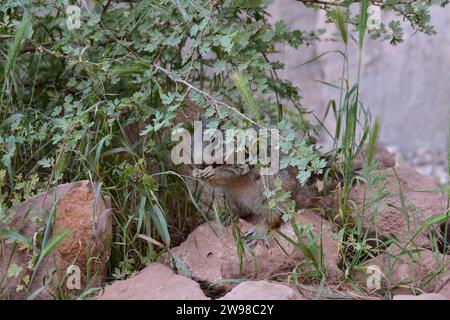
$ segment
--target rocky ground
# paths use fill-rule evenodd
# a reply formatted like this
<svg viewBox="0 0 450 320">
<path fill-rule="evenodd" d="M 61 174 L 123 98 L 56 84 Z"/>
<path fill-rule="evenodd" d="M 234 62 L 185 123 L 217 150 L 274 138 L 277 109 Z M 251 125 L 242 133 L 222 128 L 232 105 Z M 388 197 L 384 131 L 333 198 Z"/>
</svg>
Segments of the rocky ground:
<svg viewBox="0 0 450 320">
<path fill-rule="evenodd" d="M 8 224 L 30 240 L 39 230 L 40 212 L 51 211 L 55 199 L 60 199 L 55 210 L 54 235 L 70 229 L 71 234 L 59 243 L 55 253 L 42 257 L 39 270 L 34 273 L 26 267 L 32 256 L 31 247 L 22 243 L 19 247 L 14 243 L 6 240 L 4 249 L 0 251 L 0 278 L 7 278 L 4 299 L 20 299 L 31 294 L 38 299 L 50 299 L 57 292 L 67 292 L 73 289 L 66 269 L 72 264 L 88 266 L 81 270 L 81 288 L 103 286 L 97 299 L 234 299 L 238 300 L 371 299 L 450 299 L 450 255 L 444 251 L 442 215 L 447 209 L 447 198 L 443 196 L 436 177 L 420 173 L 405 162 L 395 158 L 392 154 L 384 153 L 378 159 L 382 164 L 380 169 L 372 173 L 370 182 L 356 184 L 351 196 L 357 212 L 366 212 L 361 218 L 361 226 L 372 241 L 383 240 L 387 247 L 381 254 L 374 254 L 362 263 L 358 271 L 350 276 L 356 285 L 349 285 L 348 270 L 342 260 L 349 258 L 341 255 L 344 240 L 336 223 L 339 219 L 339 215 L 325 219 L 316 211 L 304 210 L 297 212 L 293 222 L 284 223 L 271 239 L 268 248 L 259 243 L 250 251 L 236 243 L 236 228 L 206 222 L 195 229 L 185 241 L 136 274 L 126 279 L 104 285 L 107 263 L 111 250 L 111 211 L 108 199 L 101 197 L 96 186 L 84 181 L 60 186 L 50 192 L 30 199 L 15 208 L 15 216 Z M 325 285 L 319 286 L 317 278 L 295 277 L 302 274 L 313 274 L 319 270 L 326 275 Z M 12 278 L 4 264 L 11 252 L 13 257 L 10 264 L 19 267 Z M 248 221 L 240 220 L 236 224 L 243 233 L 253 225 Z M 30 283 L 29 293 L 21 288 Z"/>
</svg>

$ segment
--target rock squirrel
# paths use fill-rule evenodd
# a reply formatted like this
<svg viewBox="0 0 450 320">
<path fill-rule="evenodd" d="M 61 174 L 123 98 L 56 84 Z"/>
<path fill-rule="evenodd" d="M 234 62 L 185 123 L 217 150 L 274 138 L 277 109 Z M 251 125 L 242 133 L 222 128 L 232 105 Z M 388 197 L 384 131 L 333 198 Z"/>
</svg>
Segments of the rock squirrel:
<svg viewBox="0 0 450 320">
<path fill-rule="evenodd" d="M 220 188 L 226 197 L 235 208 L 237 217 L 256 216 L 259 221 L 250 231 L 245 234 L 246 237 L 252 239 L 249 244 L 254 245 L 259 240 L 264 240 L 264 244 L 268 246 L 267 234 L 273 229 L 279 227 L 282 221 L 282 210 L 271 210 L 267 205 L 267 198 L 264 194 L 267 189 L 274 190 L 277 179 L 281 181 L 281 187 L 283 191 L 289 191 L 296 205 L 296 209 L 306 208 L 315 206 L 315 199 L 317 199 L 317 192 L 314 185 L 311 183 L 301 186 L 297 179 L 297 169 L 293 167 L 279 170 L 278 174 L 264 176 L 260 175 L 259 169 L 252 167 L 245 173 L 237 166 L 233 165 L 219 165 L 215 166 L 208 166 L 203 169 L 194 169 L 192 173 L 193 177 L 198 178 L 212 185 Z"/>
<path fill-rule="evenodd" d="M 294 166 L 279 170 L 275 175 L 261 175 L 258 168 L 250 166 L 249 170 L 243 171 L 239 165 L 217 164 L 211 165 L 201 165 L 192 170 L 192 176 L 220 189 L 233 207 L 235 217 L 246 217 L 253 216 L 258 222 L 245 236 L 250 239 L 249 244 L 254 245 L 258 240 L 264 240 L 264 245 L 268 245 L 267 236 L 272 229 L 279 227 L 282 221 L 283 209 L 275 211 L 267 206 L 268 200 L 264 194 L 266 190 L 274 190 L 276 186 L 276 181 L 281 181 L 281 190 L 290 192 L 291 199 L 295 201 L 296 209 L 309 208 L 314 208 L 319 206 L 320 199 L 319 194 L 315 185 L 316 177 L 311 177 L 309 181 L 305 186 L 301 186 L 297 179 L 298 171 Z M 200 108 L 188 98 L 185 101 L 188 110 L 194 110 L 198 111 Z M 204 121 L 200 115 L 201 113 L 197 112 L 197 120 L 202 120 L 202 127 L 203 135 L 207 127 L 208 120 Z M 206 147 L 206 141 L 202 141 L 203 149 Z M 195 118 L 191 116 L 190 120 L 194 122 Z"/>
</svg>

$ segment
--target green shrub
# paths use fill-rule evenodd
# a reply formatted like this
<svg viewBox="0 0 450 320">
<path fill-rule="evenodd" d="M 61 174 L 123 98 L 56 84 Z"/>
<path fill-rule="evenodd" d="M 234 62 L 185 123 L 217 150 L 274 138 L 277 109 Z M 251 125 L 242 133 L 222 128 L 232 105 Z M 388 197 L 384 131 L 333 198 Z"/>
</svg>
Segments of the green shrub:
<svg viewBox="0 0 450 320">
<path fill-rule="evenodd" d="M 115 238 L 110 272 L 120 278 L 155 259 L 161 250 L 171 245 L 170 239 L 180 231 L 179 241 L 194 224 L 192 215 L 198 194 L 186 191 L 184 176 L 172 172 L 169 163 L 170 138 L 168 130 L 181 125 L 173 119 L 187 96 L 204 109 L 204 115 L 212 121 L 213 126 L 246 128 L 255 125 L 280 128 L 283 134 L 282 148 L 285 153 L 282 165 L 295 165 L 300 169 L 299 180 L 304 184 L 313 173 L 321 172 L 325 164 L 315 149 L 312 134 L 323 128 L 308 121 L 297 88 L 277 74 L 285 66 L 271 57 L 281 43 L 296 48 L 315 42 L 324 30 L 290 30 L 284 21 L 269 24 L 265 0 L 181 1 L 157 0 L 120 2 L 116 1 L 89 1 L 89 5 L 81 5 L 80 28 L 73 29 L 74 16 L 67 13 L 67 1 L 5 0 L 0 4 L 0 84 L 2 88 L 0 99 L 0 220 L 8 208 L 32 195 L 64 182 L 88 179 L 102 184 L 102 189 L 113 197 Z M 359 27 L 361 49 L 366 31 L 366 19 L 360 14 L 351 14 L 348 8 L 354 1 L 339 1 L 339 7 L 332 1 L 298 1 L 307 4 L 306 11 L 320 8 L 327 11 L 328 21 L 337 24 L 346 47 L 350 40 L 348 26 Z M 445 5 L 448 1 L 391 1 L 372 1 L 386 10 L 395 10 L 401 19 L 407 19 L 414 29 L 430 34 L 434 32 L 429 23 L 429 7 L 433 4 Z M 348 97 L 335 109 L 341 119 L 347 118 L 344 145 L 335 146 L 351 161 L 357 149 L 354 126 L 358 117 L 359 85 L 352 92 L 348 83 L 340 88 Z M 393 44 L 402 42 L 402 31 L 397 20 L 370 30 L 372 37 L 387 39 Z M 293 139 L 300 132 L 305 139 L 297 143 Z M 368 2 L 362 0 L 361 11 L 364 15 Z"/>
</svg>

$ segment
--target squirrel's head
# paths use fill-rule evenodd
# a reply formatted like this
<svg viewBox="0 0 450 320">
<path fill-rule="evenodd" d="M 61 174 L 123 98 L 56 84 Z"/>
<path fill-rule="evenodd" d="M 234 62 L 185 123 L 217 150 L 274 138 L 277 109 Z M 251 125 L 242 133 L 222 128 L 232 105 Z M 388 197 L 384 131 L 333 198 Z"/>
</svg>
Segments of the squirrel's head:
<svg viewBox="0 0 450 320">
<path fill-rule="evenodd" d="M 224 130 L 214 122 L 210 120 L 203 120 L 195 123 L 194 128 L 194 159 L 200 159 L 195 157 L 195 152 L 202 154 L 202 163 L 196 163 L 196 167 L 201 169 L 207 166 L 212 166 L 242 164 L 250 164 L 250 150 L 255 150 L 254 156 L 257 154 L 257 131 L 252 128 L 250 134 L 247 130 L 231 129 Z M 256 149 L 251 149 L 253 147 Z"/>
</svg>

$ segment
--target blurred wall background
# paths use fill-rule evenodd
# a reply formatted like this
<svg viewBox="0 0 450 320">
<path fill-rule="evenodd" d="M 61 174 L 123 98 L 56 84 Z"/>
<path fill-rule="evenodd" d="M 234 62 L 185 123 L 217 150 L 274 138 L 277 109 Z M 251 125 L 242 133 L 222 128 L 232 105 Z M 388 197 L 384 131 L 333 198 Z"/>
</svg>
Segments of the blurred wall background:
<svg viewBox="0 0 450 320">
<path fill-rule="evenodd" d="M 446 179 L 446 140 L 450 119 L 450 8 L 441 8 L 437 7 L 432 9 L 432 20 L 438 35 L 428 36 L 420 33 L 415 34 L 405 25 L 405 41 L 394 47 L 385 41 L 367 39 L 364 51 L 362 70 L 361 89 L 363 100 L 374 117 L 378 116 L 381 120 L 381 131 L 380 142 L 400 151 L 406 160 L 416 166 L 419 171 Z M 279 48 L 278 58 L 285 63 L 285 70 L 281 75 L 292 81 L 301 91 L 304 106 L 322 115 L 329 99 L 338 99 L 338 91 L 313 80 L 321 80 L 338 84 L 342 69 L 342 57 L 337 54 L 329 54 L 310 64 L 301 67 L 297 66 L 326 51 L 339 49 L 343 50 L 343 43 L 331 40 L 335 37 L 336 29 L 333 24 L 325 24 L 325 14 L 320 10 L 314 12 L 295 0 L 274 0 L 269 9 L 273 22 L 283 19 L 291 29 L 312 30 L 325 27 L 326 33 L 323 40 L 307 47 L 303 46 L 297 50 L 285 46 Z M 350 69 L 350 79 L 356 83 L 357 67 L 357 49 L 354 45 L 349 51 Z M 390 20 L 391 13 L 381 13 L 381 20 L 387 24 Z M 326 124 L 333 128 L 331 119 Z M 323 143 L 327 144 L 325 137 Z"/>
</svg>

